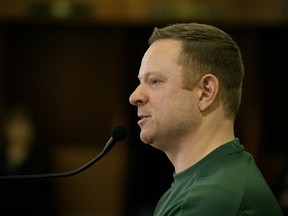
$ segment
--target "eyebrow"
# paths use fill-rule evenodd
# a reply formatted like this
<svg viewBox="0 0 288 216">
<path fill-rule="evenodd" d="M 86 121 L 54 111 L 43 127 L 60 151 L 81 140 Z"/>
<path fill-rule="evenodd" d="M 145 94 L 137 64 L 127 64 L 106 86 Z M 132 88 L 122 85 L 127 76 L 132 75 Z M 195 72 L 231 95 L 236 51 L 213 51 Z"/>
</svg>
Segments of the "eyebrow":
<svg viewBox="0 0 288 216">
<path fill-rule="evenodd" d="M 150 71 L 152 72 L 148 72 L 144 74 L 144 76 L 137 75 L 139 76 L 137 76 L 140 81 L 142 77 L 143 79 L 144 77 L 144 79 L 151 76 L 151 75 L 158 74 L 159 74 L 159 71 Z"/>
</svg>

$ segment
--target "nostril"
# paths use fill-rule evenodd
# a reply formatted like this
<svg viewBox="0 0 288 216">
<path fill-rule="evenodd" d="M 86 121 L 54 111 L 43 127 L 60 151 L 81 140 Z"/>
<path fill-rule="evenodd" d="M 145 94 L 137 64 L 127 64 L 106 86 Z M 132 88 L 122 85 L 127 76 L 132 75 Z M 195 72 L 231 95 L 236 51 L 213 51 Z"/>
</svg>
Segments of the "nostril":
<svg viewBox="0 0 288 216">
<path fill-rule="evenodd" d="M 139 99 L 139 101 L 138 99 L 135 103 L 136 106 L 138 106 L 144 103 L 143 102 L 143 101 Z"/>
</svg>

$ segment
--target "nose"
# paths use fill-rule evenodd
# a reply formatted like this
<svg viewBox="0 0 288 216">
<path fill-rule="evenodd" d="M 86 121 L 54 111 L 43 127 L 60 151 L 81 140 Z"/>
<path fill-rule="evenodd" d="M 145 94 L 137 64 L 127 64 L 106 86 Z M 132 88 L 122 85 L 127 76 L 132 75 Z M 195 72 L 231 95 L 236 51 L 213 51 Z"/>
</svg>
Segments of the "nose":
<svg viewBox="0 0 288 216">
<path fill-rule="evenodd" d="M 131 105 L 137 106 L 142 105 L 146 103 L 148 99 L 147 95 L 145 94 L 143 88 L 140 83 L 140 85 L 134 90 L 134 92 L 130 95 L 129 100 L 130 104 L 133 104 Z"/>
</svg>

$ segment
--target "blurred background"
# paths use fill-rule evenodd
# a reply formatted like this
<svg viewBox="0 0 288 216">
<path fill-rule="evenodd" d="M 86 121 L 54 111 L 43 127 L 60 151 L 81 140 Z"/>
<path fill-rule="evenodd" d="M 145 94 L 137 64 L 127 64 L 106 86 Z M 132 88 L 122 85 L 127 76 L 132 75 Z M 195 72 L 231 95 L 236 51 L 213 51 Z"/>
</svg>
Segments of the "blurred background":
<svg viewBox="0 0 288 216">
<path fill-rule="evenodd" d="M 288 19 L 288 2 L 284 0 L 176 0 L 121 0 L 0 0 L 0 79 L 1 175 L 68 171 L 80 167 L 98 154 L 110 137 L 112 128 L 118 124 L 124 124 L 129 130 L 129 136 L 127 140 L 117 144 L 101 161 L 82 173 L 72 177 L 53 179 L 49 182 L 33 181 L 0 182 L 0 213 L 7 209 L 21 209 L 35 215 L 39 215 L 39 208 L 43 215 L 108 216 L 151 216 L 157 200 L 171 184 L 173 169 L 171 164 L 163 153 L 140 142 L 135 108 L 129 105 L 128 98 L 138 83 L 137 75 L 141 59 L 148 46 L 147 41 L 154 27 L 158 27 L 177 22 L 202 22 L 218 26 L 230 34 L 236 41 L 242 50 L 246 71 L 242 104 L 236 124 L 236 135 L 240 137 L 247 150 L 251 152 L 283 209 L 288 207 L 287 183 L 287 141 L 285 137 L 288 127 L 287 101 Z M 13 111 L 18 109 L 29 111 L 29 124 L 22 120 L 14 120 L 8 128 L 6 123 Z M 17 134 L 18 140 L 11 140 L 12 145 L 8 144 L 8 129 Z"/>
</svg>

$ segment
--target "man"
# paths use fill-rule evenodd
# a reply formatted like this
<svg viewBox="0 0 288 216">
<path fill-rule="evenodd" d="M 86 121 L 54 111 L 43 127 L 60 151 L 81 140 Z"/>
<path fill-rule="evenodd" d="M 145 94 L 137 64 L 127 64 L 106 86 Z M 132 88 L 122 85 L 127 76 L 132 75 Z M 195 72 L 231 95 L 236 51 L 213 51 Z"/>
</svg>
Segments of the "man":
<svg viewBox="0 0 288 216">
<path fill-rule="evenodd" d="M 130 104 L 137 106 L 139 119 L 138 124 L 141 128 L 140 137 L 143 142 L 163 151 L 168 157 L 175 168 L 174 181 L 171 187 L 160 199 L 154 212 L 154 216 L 173 216 L 177 215 L 185 216 L 228 215 L 278 216 L 282 214 L 277 202 L 250 154 L 246 152 L 239 140 L 234 134 L 234 123 L 241 99 L 242 85 L 244 70 L 241 54 L 237 45 L 228 34 L 219 29 L 209 25 L 193 23 L 183 24 L 174 24 L 161 29 L 155 28 L 149 40 L 149 47 L 143 57 L 138 77 L 141 82 L 130 97 Z"/>
</svg>

